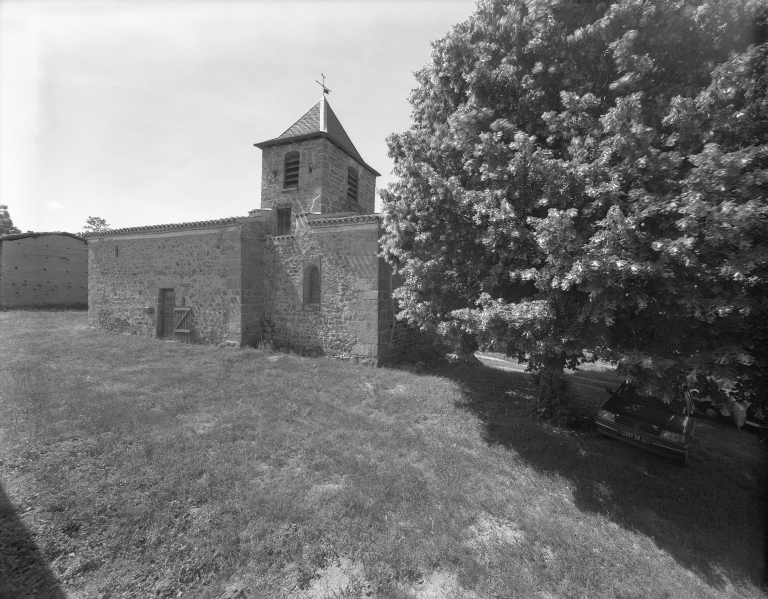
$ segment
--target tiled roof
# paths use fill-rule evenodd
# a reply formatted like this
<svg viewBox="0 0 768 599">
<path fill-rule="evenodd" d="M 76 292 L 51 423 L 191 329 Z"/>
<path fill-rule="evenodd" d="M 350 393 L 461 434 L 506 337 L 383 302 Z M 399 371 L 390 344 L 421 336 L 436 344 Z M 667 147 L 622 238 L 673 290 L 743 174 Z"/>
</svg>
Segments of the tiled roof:
<svg viewBox="0 0 768 599">
<path fill-rule="evenodd" d="M 310 219 L 308 222 L 311 227 L 318 224 L 336 224 L 349 223 L 368 222 L 381 220 L 381 214 L 363 214 L 358 215 L 339 217 L 330 216 L 323 218 Z"/>
<path fill-rule="evenodd" d="M 375 174 L 381 176 L 377 171 L 365 163 L 330 106 L 328 100 L 324 97 L 317 103 L 289 128 L 276 138 L 255 144 L 259 148 L 269 147 L 297 139 L 311 137 L 315 135 L 321 136 L 324 134 L 348 154 Z"/>
<path fill-rule="evenodd" d="M 7 241 L 21 239 L 31 237 L 35 238 L 40 236 L 51 235 L 61 235 L 71 237 L 80 241 L 84 241 L 85 234 L 78 235 L 66 232 L 53 231 L 55 232 L 30 232 L 0 236 L 0 241 Z"/>
<path fill-rule="evenodd" d="M 337 117 L 326 100 L 322 104 L 327 108 L 325 121 L 326 129 L 330 137 L 340 145 L 354 158 L 359 162 L 363 163 L 363 160 L 351 141 Z"/>
<path fill-rule="evenodd" d="M 287 139 L 316 132 L 321 131 L 320 118 L 320 110 L 321 100 L 316 104 L 296 122 L 278 137 L 275 139 Z"/>
<path fill-rule="evenodd" d="M 234 224 L 247 217 L 229 217 L 221 219 L 191 222 L 145 226 L 106 230 L 99 232 L 92 232 L 86 233 L 82 236 L 89 238 L 136 234 L 159 233 L 179 230 L 204 228 Z"/>
</svg>

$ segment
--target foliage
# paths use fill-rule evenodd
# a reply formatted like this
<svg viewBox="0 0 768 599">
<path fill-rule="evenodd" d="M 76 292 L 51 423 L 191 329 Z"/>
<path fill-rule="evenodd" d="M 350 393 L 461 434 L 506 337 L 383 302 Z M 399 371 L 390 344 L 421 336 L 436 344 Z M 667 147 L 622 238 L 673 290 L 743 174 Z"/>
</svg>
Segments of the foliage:
<svg viewBox="0 0 768 599">
<path fill-rule="evenodd" d="M 83 228 L 84 231 L 89 232 L 97 232 L 109 230 L 110 226 L 105 219 L 99 217 L 89 216 L 86 220 L 86 224 Z"/>
<path fill-rule="evenodd" d="M 4 235 L 17 234 L 21 232 L 18 228 L 14 226 L 9 213 L 8 206 L 0 204 L 0 235 Z"/>
<path fill-rule="evenodd" d="M 479 343 L 504 349 L 540 374 L 539 401 L 555 410 L 563 368 L 600 358 L 618 363 L 620 372 L 648 391 L 669 398 L 680 384 L 696 384 L 709 376 L 722 388 L 754 396 L 764 387 L 768 330 L 768 205 L 768 134 L 766 0 L 632 0 L 616 3 L 483 0 L 472 17 L 433 45 L 432 62 L 416 74 L 420 86 L 411 93 L 413 123 L 408 131 L 387 138 L 399 180 L 382 193 L 386 216 L 385 255 L 406 279 L 396 294 L 403 316 L 425 328 L 436 329 L 470 351 Z"/>
</svg>

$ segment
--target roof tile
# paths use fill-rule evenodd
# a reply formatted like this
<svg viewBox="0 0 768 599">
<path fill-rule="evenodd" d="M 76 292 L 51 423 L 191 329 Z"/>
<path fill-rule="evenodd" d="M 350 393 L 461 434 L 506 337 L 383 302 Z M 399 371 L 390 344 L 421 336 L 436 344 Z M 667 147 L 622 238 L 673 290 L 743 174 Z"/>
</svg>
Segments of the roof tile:
<svg viewBox="0 0 768 599">
<path fill-rule="evenodd" d="M 0 236 L 0 241 L 8 241 L 21 239 L 31 237 L 35 238 L 40 236 L 51 235 L 62 235 L 83 241 L 86 234 L 75 234 L 67 232 L 54 231 L 52 232 L 30 232 L 14 234 L 11 234 Z"/>
<path fill-rule="evenodd" d="M 289 128 L 276 139 L 287 139 L 315 132 L 320 131 L 320 101 L 314 106 Z"/>
<path fill-rule="evenodd" d="M 357 161 L 378 175 L 376 171 L 365 163 L 330 106 L 327 99 L 323 97 L 317 103 L 289 128 L 276 138 L 256 144 L 260 148 L 263 144 L 274 145 L 277 140 L 286 141 L 315 133 L 321 134 L 325 133 L 332 141 Z"/>
<path fill-rule="evenodd" d="M 205 228 L 213 226 L 219 226 L 235 224 L 245 217 L 229 217 L 221 219 L 180 223 L 155 225 L 114 229 L 98 232 L 92 232 L 84 233 L 83 237 L 89 238 L 125 235 L 164 232 L 179 230 Z"/>
</svg>

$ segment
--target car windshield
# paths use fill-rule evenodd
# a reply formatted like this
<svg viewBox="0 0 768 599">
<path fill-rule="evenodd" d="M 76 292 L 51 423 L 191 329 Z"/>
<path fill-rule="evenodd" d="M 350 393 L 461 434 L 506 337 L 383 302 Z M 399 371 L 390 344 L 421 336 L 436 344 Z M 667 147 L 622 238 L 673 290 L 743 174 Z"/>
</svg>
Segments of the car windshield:
<svg viewBox="0 0 768 599">
<path fill-rule="evenodd" d="M 674 398 L 669 403 L 660 398 L 653 396 L 647 396 L 639 394 L 635 388 L 627 385 L 622 388 L 617 395 L 624 398 L 658 408 L 667 411 L 675 413 L 685 413 L 685 404 L 683 398 Z"/>
</svg>

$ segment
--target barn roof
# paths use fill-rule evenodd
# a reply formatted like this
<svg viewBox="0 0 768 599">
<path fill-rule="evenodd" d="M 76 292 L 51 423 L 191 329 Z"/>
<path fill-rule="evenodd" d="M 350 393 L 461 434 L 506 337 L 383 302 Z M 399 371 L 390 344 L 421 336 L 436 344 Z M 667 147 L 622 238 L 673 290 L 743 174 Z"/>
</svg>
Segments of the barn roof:
<svg viewBox="0 0 768 599">
<path fill-rule="evenodd" d="M 0 241 L 6 241 L 22 239 L 31 237 L 35 238 L 48 235 L 59 235 L 66 236 L 85 242 L 84 235 L 73 234 L 68 232 L 32 232 L 31 231 L 24 233 L 12 234 L 0 236 Z"/>
<path fill-rule="evenodd" d="M 261 149 L 269 147 L 321 137 L 327 138 L 349 155 L 376 175 L 381 176 L 377 171 L 365 163 L 341 124 L 325 97 L 323 97 L 298 120 L 279 136 L 270 140 L 254 144 Z"/>
<path fill-rule="evenodd" d="M 104 230 L 104 231 L 84 233 L 84 237 L 89 238 L 108 237 L 133 234 L 158 233 L 189 229 L 195 229 L 236 224 L 246 217 L 229 217 L 221 219 L 155 225 Z"/>
</svg>

